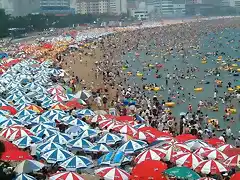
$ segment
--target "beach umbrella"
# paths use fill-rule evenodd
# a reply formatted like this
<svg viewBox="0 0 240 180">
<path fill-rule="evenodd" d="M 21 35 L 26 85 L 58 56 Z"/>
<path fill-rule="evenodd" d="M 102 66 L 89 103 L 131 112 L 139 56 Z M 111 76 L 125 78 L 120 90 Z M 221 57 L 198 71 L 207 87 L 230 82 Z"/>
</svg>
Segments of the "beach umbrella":
<svg viewBox="0 0 240 180">
<path fill-rule="evenodd" d="M 191 134 L 182 134 L 175 137 L 175 139 L 179 142 L 183 143 L 187 141 L 197 139 L 197 137 Z"/>
<path fill-rule="evenodd" d="M 125 152 L 117 151 L 112 151 L 100 157 L 97 162 L 99 166 L 100 165 L 104 165 L 119 166 L 126 163 L 130 163 L 132 160 L 133 159 L 129 156 L 127 156 L 123 153 Z"/>
<path fill-rule="evenodd" d="M 119 168 L 113 167 L 104 167 L 100 168 L 96 170 L 95 169 L 95 174 L 96 174 L 105 179 L 110 180 L 128 180 L 130 176 L 128 173 L 123 170 Z"/>
<path fill-rule="evenodd" d="M 90 122 L 94 123 L 92 122 L 97 122 L 108 119 L 104 116 L 102 115 L 95 115 L 94 117 L 90 119 Z"/>
<path fill-rule="evenodd" d="M 65 146 L 52 142 L 43 142 L 45 143 L 38 144 L 37 147 L 37 151 L 40 155 L 41 152 L 41 154 L 52 149 L 63 149 L 64 147 Z"/>
<path fill-rule="evenodd" d="M 75 148 L 88 149 L 92 147 L 93 145 L 91 142 L 85 139 L 76 138 L 72 140 L 67 143 L 67 146 L 71 148 Z"/>
<path fill-rule="evenodd" d="M 6 139 L 8 139 L 11 134 L 19 128 L 23 128 L 25 126 L 18 125 L 20 126 L 16 125 L 12 125 L 14 126 L 11 126 L 4 128 L 0 131 L 0 136 Z"/>
<path fill-rule="evenodd" d="M 230 180 L 239 180 L 240 178 L 240 172 L 237 172 L 231 176 Z"/>
<path fill-rule="evenodd" d="M 139 115 L 137 113 L 136 117 L 135 115 L 136 121 L 143 123 L 141 122 L 145 122 L 145 119 Z"/>
<path fill-rule="evenodd" d="M 6 101 L 11 102 L 16 101 L 22 96 L 15 94 L 10 94 L 6 99 Z"/>
<path fill-rule="evenodd" d="M 74 126 L 81 126 L 83 130 L 84 129 L 88 129 L 89 127 L 89 125 L 83 121 L 77 118 L 75 118 L 75 119 L 68 122 L 65 122 L 68 124 Z"/>
<path fill-rule="evenodd" d="M 47 129 L 52 129 L 53 127 L 47 124 L 41 123 L 39 124 L 38 124 L 34 126 L 31 128 L 31 132 L 36 133 L 37 133 L 42 130 Z"/>
<path fill-rule="evenodd" d="M 213 159 L 220 160 L 222 161 L 227 159 L 229 157 L 222 152 L 216 149 L 212 150 L 210 150 L 205 152 L 201 154 L 201 156 L 206 157 L 209 159 Z"/>
<path fill-rule="evenodd" d="M 65 105 L 61 103 L 58 103 L 54 105 L 50 108 L 53 109 L 61 110 L 65 111 L 69 110 L 68 106 Z"/>
<path fill-rule="evenodd" d="M 119 134 L 122 139 L 123 142 L 127 142 L 127 141 L 135 139 L 133 137 L 127 134 Z"/>
<path fill-rule="evenodd" d="M 33 136 L 34 134 L 29 130 L 25 128 L 19 128 L 15 130 L 8 138 L 8 140 L 13 141 L 25 136 Z"/>
<path fill-rule="evenodd" d="M 88 116 L 95 116 L 95 114 L 92 110 L 88 109 L 82 109 L 84 110 L 80 110 L 78 113 L 79 115 Z"/>
<path fill-rule="evenodd" d="M 138 133 L 136 132 L 138 131 L 131 126 L 129 125 L 117 125 L 112 129 L 115 131 L 126 134 L 131 135 Z"/>
<path fill-rule="evenodd" d="M 97 115 L 106 115 L 108 114 L 106 111 L 102 110 L 97 110 L 93 112 Z M 107 116 L 105 116 L 105 117 L 106 117 Z"/>
<path fill-rule="evenodd" d="M 7 118 L 5 117 L 10 115 L 10 112 L 6 110 L 1 110 L 1 106 L 0 109 L 0 114 L 1 118 L 0 122 L 1 121 L 3 117 L 6 121 Z M 13 115 L 14 115 L 14 114 L 13 113 Z"/>
<path fill-rule="evenodd" d="M 0 122 L 8 120 L 8 118 L 6 116 L 2 115 L 0 115 Z"/>
<path fill-rule="evenodd" d="M 125 143 L 121 146 L 120 146 L 118 150 L 123 152 L 126 153 L 134 153 L 143 149 L 147 147 L 148 146 L 146 142 L 139 140 L 129 140 L 129 141 Z"/>
<path fill-rule="evenodd" d="M 206 143 L 216 147 L 220 146 L 225 144 L 226 143 L 218 138 L 211 138 L 204 141 L 206 142 Z"/>
<path fill-rule="evenodd" d="M 166 155 L 166 151 L 164 149 L 156 148 L 151 148 L 153 149 L 148 149 L 142 152 L 136 157 L 134 161 L 135 161 L 136 164 L 138 164 L 144 161 L 152 160 L 156 160 L 159 161 L 165 157 Z"/>
<path fill-rule="evenodd" d="M 57 120 L 60 121 L 62 119 L 66 116 L 66 114 L 60 113 L 58 114 L 54 114 L 48 117 L 50 120 L 55 120 L 53 121 Z"/>
<path fill-rule="evenodd" d="M 86 151 L 95 152 L 99 152 L 106 153 L 114 150 L 108 146 L 104 144 L 97 144 L 93 146 L 89 149 Z"/>
<path fill-rule="evenodd" d="M 19 117 L 21 117 L 31 115 L 36 115 L 36 112 L 32 110 L 25 109 L 20 111 L 14 116 Z"/>
<path fill-rule="evenodd" d="M 32 160 L 33 158 L 28 152 L 22 151 L 21 151 L 17 149 L 18 150 L 11 150 L 3 152 L 0 159 L 3 161 L 19 161 L 28 160 Z"/>
<path fill-rule="evenodd" d="M 228 170 L 225 165 L 215 160 L 205 160 L 201 162 L 200 162 L 196 168 L 195 167 L 195 171 L 200 172 L 203 174 L 219 174 L 223 172 L 227 172 Z"/>
<path fill-rule="evenodd" d="M 75 100 L 72 100 L 67 102 L 64 104 L 68 107 L 70 108 L 68 109 L 74 109 L 74 108 L 78 109 L 82 109 L 85 107 L 79 103 L 79 102 Z"/>
<path fill-rule="evenodd" d="M 45 108 L 49 108 L 53 105 L 56 104 L 56 101 L 54 101 L 51 99 L 47 101 L 43 101 L 41 104 L 41 107 Z"/>
<path fill-rule="evenodd" d="M 47 137 L 56 135 L 58 132 L 58 130 L 53 128 L 46 128 L 48 129 L 43 129 L 37 132 L 36 131 L 36 136 L 41 137 L 42 139 L 43 136 Z"/>
<path fill-rule="evenodd" d="M 224 163 L 225 164 L 229 167 L 239 167 L 240 169 L 240 155 L 235 155 L 233 156 L 232 156 L 225 160 Z"/>
<path fill-rule="evenodd" d="M 63 122 L 69 122 L 77 118 L 71 115 L 69 115 L 64 117 L 60 120 Z"/>
<path fill-rule="evenodd" d="M 53 95 L 56 94 L 63 94 L 63 90 L 59 88 L 52 87 L 48 89 L 47 90 L 48 93 Z"/>
<path fill-rule="evenodd" d="M 201 140 L 197 139 L 193 139 L 195 140 L 190 140 L 185 142 L 185 143 L 191 150 L 195 150 L 202 147 L 209 147 L 209 145 L 205 142 Z"/>
<path fill-rule="evenodd" d="M 57 143 L 62 145 L 67 144 L 70 139 L 71 141 L 71 137 L 67 134 L 61 133 L 57 133 L 57 134 L 51 137 L 47 138 L 48 143 L 49 142 L 52 142 Z"/>
<path fill-rule="evenodd" d="M 66 95 L 67 100 L 71 102 L 73 99 L 76 99 L 74 94 L 68 92 L 64 95 Z"/>
<path fill-rule="evenodd" d="M 7 151 L 16 150 L 20 150 L 16 147 L 18 146 L 16 146 L 10 142 L 9 141 L 1 140 L 1 142 L 4 146 L 5 153 Z"/>
<path fill-rule="evenodd" d="M 75 156 L 71 157 L 67 159 L 60 164 L 60 167 L 62 167 L 68 171 L 76 171 L 80 169 L 89 168 L 93 166 L 93 161 L 88 158 L 84 156 Z"/>
<path fill-rule="evenodd" d="M 66 96 L 62 94 L 55 94 L 52 96 L 52 100 L 59 101 L 57 102 L 62 102 L 67 100 Z"/>
<path fill-rule="evenodd" d="M 171 161 L 172 161 L 179 166 L 182 166 L 187 167 L 193 169 L 202 161 L 202 158 L 196 154 L 190 153 L 182 153 L 174 155 L 173 156 L 171 159 Z"/>
<path fill-rule="evenodd" d="M 0 122 L 0 128 L 4 128 L 15 125 L 21 125 L 22 123 L 20 121 L 12 119 L 6 119 L 8 120 L 4 120 Z"/>
<path fill-rule="evenodd" d="M 24 125 L 24 123 L 28 123 L 31 124 L 30 120 L 38 116 L 35 114 L 31 115 L 28 115 L 19 117 L 18 120 L 21 121 Z"/>
<path fill-rule="evenodd" d="M 22 174 L 19 174 L 16 176 L 17 177 L 12 180 L 38 180 L 36 178 L 27 174 L 21 173 Z"/>
<path fill-rule="evenodd" d="M 134 134 L 133 137 L 133 138 L 141 140 L 148 140 L 146 141 L 154 139 L 155 136 L 149 132 L 136 131 L 138 132 Z"/>
<path fill-rule="evenodd" d="M 222 145 L 219 147 L 217 149 L 222 152 L 226 151 L 226 150 L 234 148 L 232 145 L 228 144 L 223 144 L 225 145 Z"/>
<path fill-rule="evenodd" d="M 185 179 L 198 180 L 200 177 L 197 173 L 190 169 L 186 167 L 174 167 L 169 169 L 168 169 L 163 172 L 165 174 L 171 177 L 175 177 L 179 179 Z"/>
<path fill-rule="evenodd" d="M 74 137 L 75 136 L 77 136 L 81 134 L 84 130 L 83 131 L 82 127 L 78 126 L 71 126 L 64 132 L 67 134 Z"/>
<path fill-rule="evenodd" d="M 43 141 L 42 140 L 40 137 L 34 136 L 24 136 L 20 138 L 14 141 L 13 140 L 13 144 L 14 144 L 19 148 L 26 148 L 30 146 L 32 142 L 33 143 L 37 144 Z"/>
<path fill-rule="evenodd" d="M 33 160 L 24 160 L 24 161 L 17 165 L 14 170 L 17 173 L 26 173 L 35 172 L 41 170 L 44 166 L 44 164 L 40 162 Z"/>
<path fill-rule="evenodd" d="M 149 179 L 163 180 L 167 180 L 167 179 L 162 173 L 163 171 L 167 169 L 167 165 L 164 163 L 160 161 L 154 160 L 146 160 L 148 161 L 144 161 L 136 165 L 132 170 L 130 178 L 132 180 Z"/>
<path fill-rule="evenodd" d="M 98 130 L 92 129 L 88 129 L 84 131 L 77 137 L 82 138 L 90 138 L 97 137 L 99 132 Z"/>
<path fill-rule="evenodd" d="M 75 98 L 81 99 L 85 101 L 86 100 L 92 96 L 91 92 L 90 91 L 82 90 L 83 91 L 79 91 L 75 94 Z"/>
<path fill-rule="evenodd" d="M 10 113 L 11 115 L 15 115 L 17 112 L 17 110 L 12 106 L 1 106 L 0 109 L 6 112 L 6 111 Z"/>
<path fill-rule="evenodd" d="M 29 104 L 33 101 L 31 99 L 24 96 L 23 96 L 15 102 L 14 105 L 18 105 L 25 104 L 29 103 Z"/>
<path fill-rule="evenodd" d="M 40 107 L 36 105 L 29 105 L 24 108 L 27 110 L 31 110 L 36 112 L 37 113 L 42 113 L 44 110 Z"/>
<path fill-rule="evenodd" d="M 49 119 L 43 116 L 39 115 L 40 116 L 36 116 L 30 119 L 30 121 L 33 125 L 35 123 L 36 124 L 48 122 L 51 121 Z"/>
<path fill-rule="evenodd" d="M 106 134 L 97 141 L 98 144 L 101 144 L 114 145 L 118 142 L 122 141 L 122 138 L 115 134 L 109 133 Z"/>
<path fill-rule="evenodd" d="M 61 117 L 63 117 L 67 115 L 64 111 L 51 109 L 51 110 L 46 111 L 41 115 L 48 118 L 55 116 L 53 115 L 59 115 L 60 113 Z"/>
<path fill-rule="evenodd" d="M 201 178 L 197 180 L 216 180 L 216 179 L 209 177 L 201 177 Z"/>
<path fill-rule="evenodd" d="M 123 124 L 119 122 L 114 120 L 108 119 L 107 120 L 99 121 L 98 123 L 100 128 L 103 129 L 108 128 L 106 129 L 111 129 L 116 126 L 118 125 L 122 125 Z"/>
<path fill-rule="evenodd" d="M 70 152 L 64 149 L 49 149 L 51 150 L 45 152 L 40 156 L 44 159 L 49 163 L 53 164 L 57 162 L 62 162 L 74 155 L 75 154 L 73 154 Z"/>
<path fill-rule="evenodd" d="M 212 147 L 202 147 L 197 149 L 193 152 L 196 154 L 201 155 L 201 154 L 206 152 L 207 151 L 216 149 Z"/>
<path fill-rule="evenodd" d="M 74 172 L 60 172 L 58 173 L 54 174 L 48 178 L 50 179 L 48 180 L 84 180 L 84 178 L 83 178 L 78 174 Z"/>
</svg>

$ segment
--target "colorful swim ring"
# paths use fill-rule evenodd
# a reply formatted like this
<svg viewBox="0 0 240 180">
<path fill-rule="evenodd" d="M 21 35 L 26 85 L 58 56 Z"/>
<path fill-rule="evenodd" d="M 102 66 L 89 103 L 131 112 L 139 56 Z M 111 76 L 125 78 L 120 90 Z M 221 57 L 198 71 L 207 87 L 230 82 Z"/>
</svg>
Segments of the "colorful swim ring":
<svg viewBox="0 0 240 180">
<path fill-rule="evenodd" d="M 175 105 L 175 103 L 173 102 L 166 102 L 166 106 L 169 107 L 174 107 Z"/>
<path fill-rule="evenodd" d="M 228 88 L 229 93 L 230 92 L 233 92 L 235 90 L 232 88 Z"/>
<path fill-rule="evenodd" d="M 138 78 L 139 77 L 142 77 L 143 75 L 143 73 L 137 73 Z"/>
<path fill-rule="evenodd" d="M 232 64 L 232 67 L 238 67 L 238 64 Z"/>
<path fill-rule="evenodd" d="M 240 85 L 236 86 L 236 89 L 239 90 L 240 90 Z"/>
<path fill-rule="evenodd" d="M 195 93 L 196 92 L 200 92 L 203 91 L 203 88 L 194 88 Z"/>
<path fill-rule="evenodd" d="M 239 69 L 238 67 L 237 72 L 240 72 L 240 68 Z"/>
<path fill-rule="evenodd" d="M 206 64 L 208 62 L 206 60 L 202 60 L 201 62 L 202 64 Z"/>
<path fill-rule="evenodd" d="M 217 119 L 209 119 L 208 122 L 209 123 L 213 125 L 214 127 L 218 126 L 219 123 Z"/>
<path fill-rule="evenodd" d="M 151 64 L 149 64 L 148 67 L 152 67 L 151 68 L 155 66 Z"/>
<path fill-rule="evenodd" d="M 232 114 L 236 114 L 237 112 L 238 111 L 234 108 L 230 108 L 226 110 Z"/>
<path fill-rule="evenodd" d="M 162 88 L 158 87 L 155 87 L 154 86 L 153 91 L 158 91 Z"/>
</svg>

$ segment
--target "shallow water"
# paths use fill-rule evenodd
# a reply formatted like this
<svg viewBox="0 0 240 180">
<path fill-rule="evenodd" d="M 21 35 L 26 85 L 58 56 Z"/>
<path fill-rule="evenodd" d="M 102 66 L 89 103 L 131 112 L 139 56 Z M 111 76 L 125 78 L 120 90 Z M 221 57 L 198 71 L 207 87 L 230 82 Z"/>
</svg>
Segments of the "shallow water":
<svg viewBox="0 0 240 180">
<path fill-rule="evenodd" d="M 186 97 L 189 92 L 195 95 L 197 99 L 190 100 L 190 103 L 187 99 L 186 103 L 178 105 L 172 109 L 173 114 L 178 117 L 179 117 L 180 112 L 186 112 L 189 103 L 193 104 L 193 109 L 196 110 L 199 100 L 205 100 L 209 98 L 213 98 L 214 90 L 214 83 L 215 79 L 219 79 L 223 81 L 223 87 L 218 89 L 218 97 L 224 97 L 224 92 L 228 91 L 226 87 L 228 82 L 232 82 L 232 86 L 240 85 L 240 78 L 233 75 L 226 71 L 220 71 L 220 77 L 212 76 L 207 77 L 206 80 L 210 82 L 210 84 L 205 84 L 197 85 L 197 81 L 204 79 L 205 72 L 203 71 L 207 68 L 214 68 L 219 67 L 221 63 L 218 63 L 216 60 L 218 56 L 208 55 L 207 60 L 207 64 L 202 64 L 201 61 L 203 56 L 210 52 L 214 52 L 225 53 L 223 56 L 223 60 L 230 64 L 237 63 L 240 69 L 240 62 L 231 62 L 231 59 L 235 59 L 240 57 L 239 47 L 240 37 L 240 29 L 225 29 L 224 31 L 215 33 L 211 33 L 207 36 L 201 38 L 200 45 L 199 49 L 191 49 L 191 56 L 187 57 L 186 58 L 190 65 L 191 64 L 199 67 L 199 72 L 195 73 L 197 77 L 196 79 L 188 80 L 180 80 L 181 85 L 185 88 L 184 93 Z M 159 49 L 154 49 L 154 56 L 147 55 L 144 51 L 140 52 L 140 55 L 137 59 L 135 55 L 136 52 L 130 52 L 122 58 L 125 60 L 127 60 L 130 66 L 125 72 L 132 72 L 133 74 L 128 81 L 131 84 L 133 81 L 141 87 L 142 87 L 142 82 L 139 77 L 135 76 L 137 71 L 143 72 L 143 67 L 142 62 L 146 61 L 150 64 L 160 63 L 165 65 L 163 67 L 169 70 L 170 74 L 174 72 L 174 65 L 180 68 L 186 68 L 186 64 L 182 63 L 182 58 L 180 54 L 174 51 L 171 56 L 167 56 L 168 61 L 165 63 L 162 57 L 163 53 L 161 53 Z M 225 128 L 229 125 L 232 129 L 232 131 L 235 135 L 240 129 L 240 122 L 239 103 L 235 102 L 234 105 L 237 110 L 237 114 L 233 115 L 235 122 L 231 123 L 223 120 L 224 110 L 224 105 L 219 101 L 219 112 L 213 112 L 206 109 L 202 109 L 203 114 L 208 114 L 209 118 L 214 118 L 219 120 L 220 126 L 221 128 Z M 155 78 L 155 73 L 156 69 L 145 72 L 143 77 L 146 79 L 143 84 L 157 83 L 155 84 L 159 85 L 165 85 L 165 78 L 168 72 L 164 72 L 162 68 L 159 72 L 162 76 L 162 78 Z M 157 92 L 158 95 L 162 95 L 166 101 L 168 97 L 167 89 L 166 87 L 165 91 L 161 91 Z M 194 92 L 194 86 L 204 88 L 204 92 Z M 170 80 L 168 87 L 173 88 L 172 80 Z M 155 92 L 150 92 L 151 97 Z M 234 42 L 230 41 L 234 39 Z M 154 57 L 157 55 L 159 57 Z"/>
</svg>

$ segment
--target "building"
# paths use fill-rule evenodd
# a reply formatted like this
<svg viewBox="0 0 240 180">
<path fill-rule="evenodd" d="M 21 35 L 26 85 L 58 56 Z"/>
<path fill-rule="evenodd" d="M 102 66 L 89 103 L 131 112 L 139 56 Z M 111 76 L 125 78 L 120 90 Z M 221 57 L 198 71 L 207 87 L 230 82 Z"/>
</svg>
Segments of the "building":
<svg viewBox="0 0 240 180">
<path fill-rule="evenodd" d="M 0 8 L 4 9 L 6 13 L 12 16 L 24 16 L 33 13 L 39 12 L 40 6 L 40 0 L 6 0 L 1 0 L 0 3 Z"/>
<path fill-rule="evenodd" d="M 40 5 L 40 12 L 46 14 L 52 14 L 59 15 L 57 14 L 61 15 L 70 14 L 74 13 L 74 9 L 71 9 L 70 6 L 70 0 L 41 0 Z"/>
<path fill-rule="evenodd" d="M 173 4 L 172 0 L 154 0 L 154 6 L 156 15 L 160 17 L 164 17 L 173 16 L 174 13 Z"/>
<path fill-rule="evenodd" d="M 148 18 L 148 11 L 146 10 L 137 9 L 133 9 L 131 12 L 131 16 L 139 20 L 147 20 Z"/>
<path fill-rule="evenodd" d="M 76 9 L 76 13 L 83 14 L 103 14 L 103 13 L 115 15 L 119 15 L 125 13 L 127 13 L 127 0 L 78 0 L 77 2 Z"/>
<path fill-rule="evenodd" d="M 222 0 L 221 2 L 221 6 L 227 6 L 234 7 L 235 5 L 235 0 Z"/>
</svg>

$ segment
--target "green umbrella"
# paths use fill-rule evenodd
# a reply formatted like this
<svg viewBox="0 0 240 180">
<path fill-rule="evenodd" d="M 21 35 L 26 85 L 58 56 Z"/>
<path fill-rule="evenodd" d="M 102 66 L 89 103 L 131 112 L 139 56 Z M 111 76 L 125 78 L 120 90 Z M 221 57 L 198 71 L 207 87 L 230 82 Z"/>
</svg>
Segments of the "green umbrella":
<svg viewBox="0 0 240 180">
<path fill-rule="evenodd" d="M 169 169 L 168 169 L 165 171 L 163 173 L 169 176 L 173 176 L 179 179 L 188 180 L 196 180 L 200 178 L 200 176 L 194 171 L 186 167 L 174 167 Z"/>
</svg>

